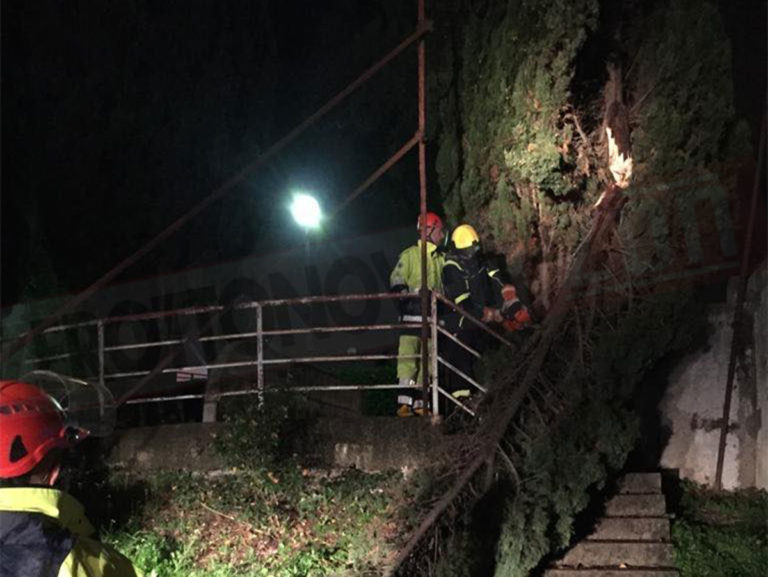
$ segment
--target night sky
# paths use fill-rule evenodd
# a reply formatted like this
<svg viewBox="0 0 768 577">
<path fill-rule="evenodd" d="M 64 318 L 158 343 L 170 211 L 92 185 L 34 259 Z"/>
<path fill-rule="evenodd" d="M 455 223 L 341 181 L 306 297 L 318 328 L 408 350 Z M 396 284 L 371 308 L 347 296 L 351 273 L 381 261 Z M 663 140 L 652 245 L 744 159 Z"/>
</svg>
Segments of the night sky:
<svg viewBox="0 0 768 577">
<path fill-rule="evenodd" d="M 258 155 L 404 38 L 415 24 L 415 3 L 335 1 L 310 2 L 290 1 L 73 3 L 69 2 L 4 3 L 2 17 L 3 51 L 2 303 L 81 289 L 144 243 Z M 302 188 L 314 192 L 330 210 L 412 135 L 416 127 L 416 81 L 415 50 L 411 50 L 264 168 L 257 172 L 124 275 L 128 278 L 216 262 L 304 241 L 286 210 L 291 190 Z M 417 165 L 413 155 L 326 226 L 326 238 L 412 223 L 418 208 Z"/>
<path fill-rule="evenodd" d="M 213 2 L 94 2 L 52 0 L 36 2 L 4 2 L 2 10 L 2 304 L 82 289 L 143 244 L 250 161 L 405 37 L 415 26 L 416 1 L 280 0 Z M 314 191 L 330 210 L 413 134 L 416 127 L 416 50 L 411 50 L 278 157 L 123 275 L 128 278 L 208 264 L 303 242 L 286 209 L 290 191 L 298 187 Z M 765 1 L 720 2 L 733 48 L 737 109 L 755 127 L 759 124 L 765 93 Z M 325 238 L 409 225 L 418 209 L 416 154 L 412 154 L 328 225 Z M 440 208 L 435 176 L 429 173 L 433 208 Z"/>
</svg>

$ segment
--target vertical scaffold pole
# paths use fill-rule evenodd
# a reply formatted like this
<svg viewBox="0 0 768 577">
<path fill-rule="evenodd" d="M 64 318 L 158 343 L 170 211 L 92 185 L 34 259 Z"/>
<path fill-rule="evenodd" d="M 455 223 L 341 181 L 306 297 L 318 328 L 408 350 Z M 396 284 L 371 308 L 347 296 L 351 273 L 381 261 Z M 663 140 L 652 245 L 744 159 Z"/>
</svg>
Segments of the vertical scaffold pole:
<svg viewBox="0 0 768 577">
<path fill-rule="evenodd" d="M 425 100 L 425 43 L 423 37 L 418 42 L 418 127 L 419 141 L 418 145 L 419 167 L 420 211 L 421 269 L 421 317 L 422 321 L 421 334 L 421 352 L 422 398 L 425 406 L 429 397 L 428 373 L 429 359 L 428 343 L 429 337 L 429 324 L 427 313 L 429 303 L 427 271 L 426 220 L 427 197 L 426 184 L 426 154 L 425 135 L 426 123 Z M 423 27 L 425 20 L 425 0 L 418 0 L 418 26 Z"/>
</svg>

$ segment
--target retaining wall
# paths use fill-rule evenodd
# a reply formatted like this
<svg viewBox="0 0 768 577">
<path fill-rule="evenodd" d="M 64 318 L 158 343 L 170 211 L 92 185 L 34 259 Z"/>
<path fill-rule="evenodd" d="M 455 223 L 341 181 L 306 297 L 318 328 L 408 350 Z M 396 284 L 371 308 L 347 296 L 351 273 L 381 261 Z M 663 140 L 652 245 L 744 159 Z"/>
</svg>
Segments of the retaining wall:
<svg viewBox="0 0 768 577">
<path fill-rule="evenodd" d="M 671 430 L 671 436 L 662 456 L 661 467 L 678 469 L 681 477 L 710 485 L 714 483 L 732 335 L 732 325 L 736 294 L 735 281 L 730 288 L 728 302 L 711 310 L 709 319 L 712 330 L 707 349 L 689 356 L 680 363 L 671 376 L 670 383 L 661 405 L 661 410 L 665 423 Z M 768 404 L 768 274 L 765 264 L 750 277 L 746 303 L 745 350 L 738 360 L 734 384 L 723 473 L 723 487 L 729 489 L 754 487 L 768 489 L 768 434 L 766 427 Z"/>
<path fill-rule="evenodd" d="M 444 437 L 438 427 L 432 426 L 428 419 L 383 417 L 320 417 L 300 424 L 293 449 L 303 462 L 316 466 L 329 467 L 354 467 L 368 472 L 396 469 L 406 472 L 428 464 L 436 458 L 436 451 L 447 450 L 458 436 Z M 214 439 L 222 424 L 214 423 L 188 423 L 129 429 L 116 432 L 109 460 L 110 464 L 120 467 L 128 467 L 139 472 L 181 469 L 202 472 L 225 468 L 226 464 L 214 448 Z"/>
</svg>

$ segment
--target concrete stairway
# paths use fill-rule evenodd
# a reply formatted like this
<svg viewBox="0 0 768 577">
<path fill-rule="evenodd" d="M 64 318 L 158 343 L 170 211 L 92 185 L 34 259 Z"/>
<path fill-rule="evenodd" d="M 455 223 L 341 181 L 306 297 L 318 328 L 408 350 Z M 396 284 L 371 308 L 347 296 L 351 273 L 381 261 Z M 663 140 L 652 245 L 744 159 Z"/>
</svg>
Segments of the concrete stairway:
<svg viewBox="0 0 768 577">
<path fill-rule="evenodd" d="M 606 503 L 604 517 L 598 522 L 595 532 L 572 548 L 545 573 L 545 577 L 677 577 L 678 572 L 674 567 L 673 549 L 670 540 L 670 522 L 666 512 L 665 498 L 661 491 L 661 475 L 657 473 L 628 473 L 620 484 L 620 492 Z"/>
</svg>

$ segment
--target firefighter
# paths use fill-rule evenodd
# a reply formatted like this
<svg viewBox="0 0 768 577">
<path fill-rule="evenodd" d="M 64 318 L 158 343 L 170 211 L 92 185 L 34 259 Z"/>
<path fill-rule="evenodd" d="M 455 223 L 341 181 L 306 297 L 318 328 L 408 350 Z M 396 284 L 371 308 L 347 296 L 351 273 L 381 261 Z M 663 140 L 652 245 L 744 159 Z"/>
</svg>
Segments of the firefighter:
<svg viewBox="0 0 768 577">
<path fill-rule="evenodd" d="M 527 308 L 521 303 L 514 285 L 503 283 L 499 270 L 487 266 L 481 256 L 479 237 L 474 227 L 463 223 L 454 230 L 451 238 L 453 246 L 446 256 L 442 277 L 443 292 L 447 298 L 473 316 L 485 323 L 497 323 L 512 331 L 524 330 L 530 322 Z M 441 316 L 447 331 L 463 343 L 474 350 L 480 352 L 482 340 L 479 327 L 455 310 L 449 309 Z M 468 377 L 474 379 L 474 356 L 454 341 L 446 338 L 442 346 L 449 363 Z M 447 373 L 446 388 L 456 400 L 469 398 L 475 388 L 463 377 L 450 370 Z"/>
<path fill-rule="evenodd" d="M 52 487 L 58 482 L 64 453 L 87 435 L 88 431 L 71 426 L 59 403 L 37 386 L 15 381 L 0 381 L 0 548 L 1 553 L 0 577 L 141 577 L 140 573 L 129 560 L 112 548 L 93 538 L 94 529 L 84 515 L 82 505 L 68 494 Z"/>
<path fill-rule="evenodd" d="M 421 267 L 421 239 L 402 252 L 395 267 L 390 276 L 390 287 L 392 292 L 419 294 L 422 286 Z M 427 246 L 427 289 L 432 290 L 441 290 L 441 278 L 444 256 L 439 247 L 444 237 L 443 223 L 439 216 L 429 211 L 425 219 Z M 422 383 L 422 367 L 419 359 L 411 358 L 398 358 L 397 367 L 398 384 L 404 388 L 411 388 Z M 421 330 L 417 328 L 400 330 L 398 357 L 417 355 L 421 355 Z M 422 323 L 420 298 L 400 299 L 400 321 L 408 323 Z M 399 394 L 397 414 L 403 416 L 426 413 L 422 399 L 416 399 L 410 390 L 407 394 Z M 421 232 L 422 220 L 420 216 L 417 222 L 417 230 Z"/>
</svg>

